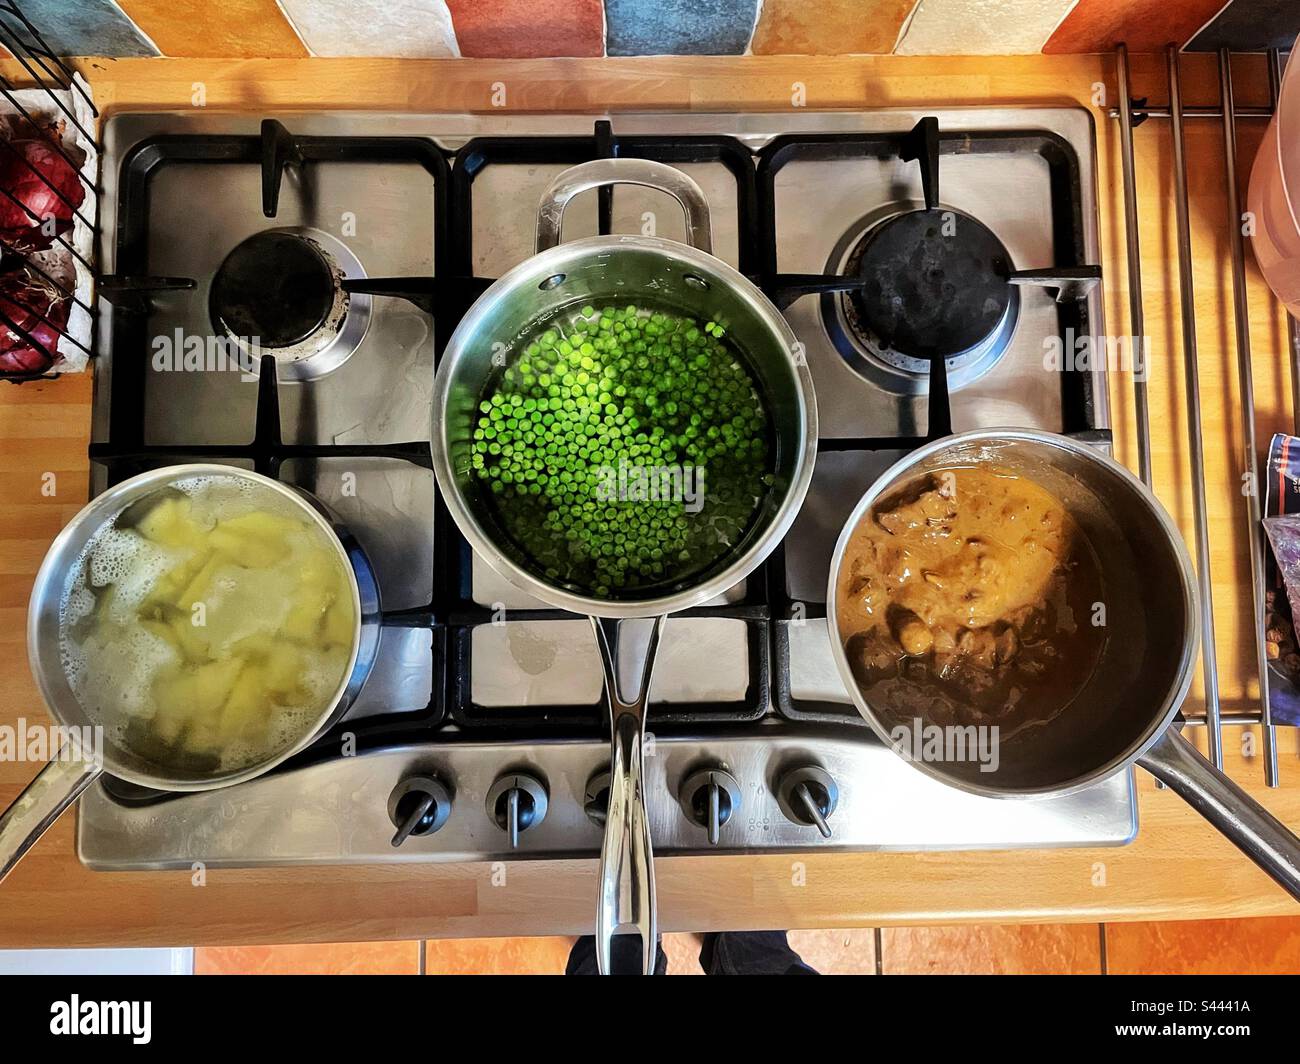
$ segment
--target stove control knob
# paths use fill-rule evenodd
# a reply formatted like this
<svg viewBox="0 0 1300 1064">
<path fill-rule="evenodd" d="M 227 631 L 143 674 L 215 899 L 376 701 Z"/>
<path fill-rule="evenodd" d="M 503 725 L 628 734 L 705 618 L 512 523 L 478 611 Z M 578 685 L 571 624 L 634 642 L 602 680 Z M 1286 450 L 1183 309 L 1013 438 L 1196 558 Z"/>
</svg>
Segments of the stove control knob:
<svg viewBox="0 0 1300 1064">
<path fill-rule="evenodd" d="M 608 769 L 600 769 L 590 777 L 585 788 L 583 805 L 585 814 L 592 823 L 603 829 L 606 823 L 610 784 L 610 774 Z"/>
<path fill-rule="evenodd" d="M 718 845 L 721 828 L 731 820 L 739 810 L 741 803 L 741 790 L 738 781 L 728 772 L 719 767 L 699 769 L 686 778 L 679 789 L 678 795 L 679 803 L 689 820 L 706 828 L 710 844 Z"/>
<path fill-rule="evenodd" d="M 838 787 L 830 775 L 821 767 L 808 765 L 785 772 L 778 780 L 776 790 L 778 804 L 786 818 L 797 825 L 815 826 L 824 838 L 831 839 L 832 832 L 828 822 L 838 803 Z"/>
<path fill-rule="evenodd" d="M 486 797 L 486 809 L 488 817 L 508 834 L 511 848 L 517 848 L 520 833 L 540 823 L 546 815 L 548 803 L 548 794 L 545 786 L 535 776 L 517 771 L 498 777 L 489 790 Z"/>
<path fill-rule="evenodd" d="M 409 837 L 433 834 L 445 824 L 450 814 L 453 802 L 452 792 L 438 777 L 431 775 L 414 775 L 401 780 L 391 793 L 388 802 L 388 814 L 397 830 L 391 841 L 393 847 L 400 847 Z"/>
</svg>

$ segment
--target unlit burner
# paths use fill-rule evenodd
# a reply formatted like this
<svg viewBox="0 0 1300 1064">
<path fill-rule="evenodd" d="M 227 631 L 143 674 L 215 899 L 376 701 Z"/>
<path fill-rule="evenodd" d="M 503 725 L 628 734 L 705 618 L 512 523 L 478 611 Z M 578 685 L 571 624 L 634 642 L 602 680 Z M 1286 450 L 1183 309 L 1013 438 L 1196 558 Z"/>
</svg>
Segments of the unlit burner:
<svg viewBox="0 0 1300 1064">
<path fill-rule="evenodd" d="M 338 367 L 359 345 L 369 319 L 369 296 L 350 296 L 341 285 L 344 278 L 365 276 L 359 262 L 341 242 L 321 231 L 302 229 L 276 229 L 255 234 L 234 247 L 216 271 L 210 291 L 210 313 L 215 326 L 255 358 L 268 353 L 276 358 L 282 376 L 294 379 L 316 378 Z"/>
<path fill-rule="evenodd" d="M 970 215 L 948 208 L 906 210 L 864 227 L 860 236 L 841 241 L 842 262 L 831 264 L 846 276 L 862 278 L 862 288 L 823 299 L 823 311 L 838 349 L 873 380 L 906 394 L 926 391 L 932 359 L 944 358 L 953 388 L 968 384 L 993 366 L 1009 344 L 1019 312 L 1019 293 L 1008 281 L 1013 268 L 1009 252 L 988 227 Z"/>
</svg>

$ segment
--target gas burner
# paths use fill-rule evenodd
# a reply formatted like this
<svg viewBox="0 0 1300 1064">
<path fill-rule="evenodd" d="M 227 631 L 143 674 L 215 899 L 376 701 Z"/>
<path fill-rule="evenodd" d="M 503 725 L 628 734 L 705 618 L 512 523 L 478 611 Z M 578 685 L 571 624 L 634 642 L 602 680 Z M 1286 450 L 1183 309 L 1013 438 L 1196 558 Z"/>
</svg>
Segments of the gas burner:
<svg viewBox="0 0 1300 1064">
<path fill-rule="evenodd" d="M 1018 290 L 1007 282 L 1012 270 L 1011 256 L 996 235 L 976 218 L 952 208 L 907 205 L 886 208 L 861 220 L 835 245 L 827 271 L 862 279 L 864 286 L 851 292 L 823 294 L 821 302 L 823 320 L 838 352 L 869 380 L 898 394 L 925 394 L 928 390 L 932 358 L 944 357 L 952 390 L 967 385 L 987 372 L 1006 350 L 1016 325 L 1020 303 Z"/>
<path fill-rule="evenodd" d="M 262 231 L 241 242 L 227 256 L 214 275 L 210 295 L 210 311 L 215 327 L 256 359 L 267 353 L 276 357 L 282 379 L 314 380 L 337 368 L 359 346 L 369 322 L 370 296 L 345 292 L 342 279 L 365 277 L 364 269 L 348 248 L 329 234 L 306 226 Z"/>
</svg>

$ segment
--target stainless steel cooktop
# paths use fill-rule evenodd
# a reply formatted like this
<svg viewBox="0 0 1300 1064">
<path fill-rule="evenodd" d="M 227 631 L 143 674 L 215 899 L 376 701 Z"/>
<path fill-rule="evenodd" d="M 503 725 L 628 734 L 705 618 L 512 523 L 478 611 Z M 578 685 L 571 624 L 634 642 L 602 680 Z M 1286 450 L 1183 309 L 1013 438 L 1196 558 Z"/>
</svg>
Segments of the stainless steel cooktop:
<svg viewBox="0 0 1300 1064">
<path fill-rule="evenodd" d="M 279 419 L 285 444 L 338 444 L 367 452 L 285 458 L 279 476 L 308 486 L 339 514 L 370 553 L 387 615 L 376 666 L 340 731 L 271 776 L 224 791 L 182 796 L 141 795 L 107 781 L 81 799 L 78 832 L 81 859 L 95 868 L 437 860 L 598 855 L 599 773 L 609 758 L 600 730 L 601 672 L 587 621 L 550 612 L 438 537 L 432 471 L 382 449 L 424 440 L 441 321 L 408 298 L 354 293 L 338 337 L 302 364 L 280 366 Z M 647 797 L 657 853 L 1038 847 L 1126 843 L 1137 831 L 1131 772 L 1067 798 L 1013 802 L 978 798 L 946 788 L 900 762 L 857 719 L 832 663 L 822 610 L 830 552 L 842 522 L 868 484 L 928 430 L 927 371 L 860 340 L 847 297 L 831 293 L 799 298 L 786 312 L 812 367 L 823 437 L 813 487 L 779 561 L 705 610 L 669 620 L 654 682 Z M 104 314 L 93 439 L 110 448 L 126 422 L 155 465 L 192 447 L 247 444 L 259 404 L 257 376 L 227 371 L 130 370 L 132 427 L 125 415 L 125 360 L 152 357 L 127 345 L 214 334 L 208 298 L 214 272 L 242 239 L 273 228 L 311 237 L 348 279 L 428 277 L 445 269 L 492 279 L 532 253 L 536 202 L 551 177 L 604 142 L 595 116 L 384 115 L 316 112 L 273 116 L 302 143 L 343 137 L 364 147 L 357 155 L 285 168 L 273 219 L 262 212 L 263 167 L 257 155 L 210 148 L 266 137 L 261 116 L 194 112 L 116 116 L 105 126 L 104 270 L 195 279 L 194 288 L 153 292 L 145 325 Z M 1001 240 L 1016 270 L 1099 262 L 1092 118 L 1082 109 L 954 109 L 753 115 L 621 115 L 609 117 L 615 144 L 682 166 L 703 186 L 712 207 L 715 253 L 750 274 L 840 273 L 873 222 L 923 202 L 919 167 L 886 150 L 852 148 L 864 134 L 896 137 L 933 114 L 943 135 L 939 206 L 978 219 Z M 1044 350 L 1063 322 L 1051 287 L 1018 286 L 1018 311 L 1002 344 L 948 362 L 953 429 L 1014 424 L 1105 436 L 1104 366 L 1067 388 L 1044 368 Z M 611 228 L 682 238 L 682 219 L 663 194 L 625 187 L 612 195 Z M 699 771 L 724 772 L 736 810 L 711 843 L 681 786 Z M 445 820 L 436 831 L 391 844 L 395 806 L 432 777 L 443 790 Z M 499 818 L 512 782 L 526 774 L 542 791 L 517 788 L 524 808 L 546 811 L 511 840 Z M 809 779 L 835 803 L 822 832 L 791 796 Z M 597 197 L 583 197 L 566 216 L 566 238 L 597 232 Z M 769 229 L 754 219 L 753 174 L 737 179 L 737 158 L 760 167 L 758 210 L 770 210 Z M 1093 333 L 1104 333 L 1098 289 L 1080 304 Z M 91 484 L 97 492 L 126 468 L 98 461 Z M 388 155 L 371 137 L 420 147 Z M 133 207 L 147 186 L 147 216 Z"/>
</svg>

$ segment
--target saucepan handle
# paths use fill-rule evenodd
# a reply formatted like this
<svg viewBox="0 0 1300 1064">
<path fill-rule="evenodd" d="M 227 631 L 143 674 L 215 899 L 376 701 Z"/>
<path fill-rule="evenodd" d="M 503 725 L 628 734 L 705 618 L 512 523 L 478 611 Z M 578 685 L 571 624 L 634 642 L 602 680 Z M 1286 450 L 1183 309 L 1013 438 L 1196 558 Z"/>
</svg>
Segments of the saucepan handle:
<svg viewBox="0 0 1300 1064">
<path fill-rule="evenodd" d="M 1137 762 L 1175 791 L 1199 813 L 1296 899 L 1300 901 L 1300 839 L 1228 777 L 1217 769 L 1174 729 L 1170 728 Z"/>
<path fill-rule="evenodd" d="M 75 800 L 103 772 L 102 763 L 94 758 L 83 758 L 65 747 L 61 754 L 46 764 L 10 807 L 0 814 L 0 881 L 6 876 L 24 855 Z"/>
<path fill-rule="evenodd" d="M 607 158 L 582 163 L 562 171 L 544 192 L 539 208 L 537 228 L 537 252 L 543 252 L 559 244 L 564 214 L 569 202 L 579 193 L 604 186 L 623 184 L 635 184 L 662 191 L 677 200 L 685 214 L 688 243 L 704 253 L 712 253 L 712 241 L 710 213 L 705 194 L 697 182 L 683 171 L 656 161 L 631 158 Z"/>
<path fill-rule="evenodd" d="M 596 938 L 597 963 L 602 974 L 611 974 L 613 940 L 621 929 L 633 929 L 642 943 L 642 974 L 653 974 L 657 952 L 656 905 L 652 846 L 645 803 L 643 750 L 645 715 L 654 660 L 664 619 L 660 617 L 622 620 L 591 617 L 605 672 L 606 696 L 610 707 L 612 747 L 608 803 L 599 874 Z"/>
</svg>

